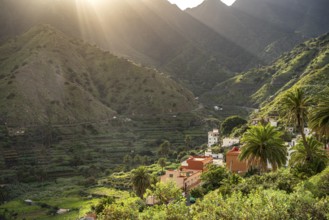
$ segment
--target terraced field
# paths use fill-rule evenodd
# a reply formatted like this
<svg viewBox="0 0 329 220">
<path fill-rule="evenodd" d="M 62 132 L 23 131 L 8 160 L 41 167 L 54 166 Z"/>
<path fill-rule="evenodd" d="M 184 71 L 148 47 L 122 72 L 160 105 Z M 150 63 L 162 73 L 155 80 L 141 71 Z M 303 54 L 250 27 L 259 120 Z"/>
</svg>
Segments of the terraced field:
<svg viewBox="0 0 329 220">
<path fill-rule="evenodd" d="M 40 180 L 44 177 L 52 179 L 71 176 L 83 173 L 87 175 L 95 169 L 95 175 L 106 171 L 111 172 L 117 167 L 124 164 L 123 159 L 125 155 L 129 155 L 133 157 L 137 155 L 143 156 L 147 156 L 148 160 L 152 161 L 156 160 L 158 147 L 163 141 L 168 140 L 174 149 L 178 147 L 185 146 L 185 138 L 188 134 L 191 138 L 192 146 L 196 147 L 207 142 L 207 131 L 211 128 L 206 121 L 197 116 L 192 113 L 156 115 L 152 117 L 113 118 L 107 121 L 65 125 L 52 125 L 51 129 L 54 134 L 50 136 L 41 137 L 34 134 L 25 138 L 28 142 L 24 142 L 24 137 L 19 137 L 20 141 L 16 141 L 11 147 L 1 148 L 0 165 L 2 182 L 9 182 L 20 177 L 24 179 L 29 175 Z M 27 128 L 27 133 L 32 130 L 36 128 Z M 33 139 L 38 140 L 33 143 Z M 43 177 L 39 174 L 44 173 Z M 48 133 L 45 129 L 44 133 Z"/>
</svg>

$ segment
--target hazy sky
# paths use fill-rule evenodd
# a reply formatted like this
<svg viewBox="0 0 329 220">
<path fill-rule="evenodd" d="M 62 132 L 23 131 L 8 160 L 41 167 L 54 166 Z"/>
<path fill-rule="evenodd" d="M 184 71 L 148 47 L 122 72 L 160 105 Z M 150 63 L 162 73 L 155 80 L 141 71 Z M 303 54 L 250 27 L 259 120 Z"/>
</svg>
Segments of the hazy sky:
<svg viewBox="0 0 329 220">
<path fill-rule="evenodd" d="M 196 6 L 202 3 L 205 0 L 167 0 L 170 2 L 177 5 L 179 7 L 183 10 L 187 8 L 191 8 Z M 220 0 L 223 2 L 227 4 L 228 5 L 234 4 L 232 3 L 236 1 L 234 0 Z"/>
</svg>

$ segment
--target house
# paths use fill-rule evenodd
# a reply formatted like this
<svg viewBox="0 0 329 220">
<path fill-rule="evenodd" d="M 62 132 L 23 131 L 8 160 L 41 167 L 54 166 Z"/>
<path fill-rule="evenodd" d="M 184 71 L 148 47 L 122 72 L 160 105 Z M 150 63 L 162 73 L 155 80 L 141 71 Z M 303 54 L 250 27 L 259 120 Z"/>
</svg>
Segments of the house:
<svg viewBox="0 0 329 220">
<path fill-rule="evenodd" d="M 233 147 L 226 155 L 226 168 L 232 172 L 239 173 L 243 173 L 247 172 L 250 168 L 251 166 L 246 162 L 248 161 L 240 161 L 238 158 L 241 152 L 239 148 L 235 147 Z"/>
<path fill-rule="evenodd" d="M 278 126 L 278 116 L 273 115 L 265 118 L 255 118 L 251 120 L 251 125 L 256 125 L 260 123 L 270 123 L 271 126 L 276 127 Z"/>
<path fill-rule="evenodd" d="M 212 147 L 211 146 L 219 143 L 219 130 L 217 129 L 213 129 L 213 131 L 209 131 L 208 134 L 208 147 Z"/>
<path fill-rule="evenodd" d="M 306 128 L 305 126 L 304 131 L 305 136 L 310 136 L 312 133 L 311 129 L 307 127 Z"/>
<path fill-rule="evenodd" d="M 262 121 L 264 119 L 260 118 L 255 118 L 251 120 L 251 125 L 256 125 Z"/>
<path fill-rule="evenodd" d="M 213 158 L 212 157 L 200 156 L 191 156 L 185 161 L 181 164 L 181 169 L 195 170 L 199 170 L 203 171 L 207 169 L 206 168 L 208 164 L 212 164 L 213 160 Z"/>
<path fill-rule="evenodd" d="M 213 159 L 213 164 L 217 166 L 224 166 L 224 155 L 221 153 L 215 154 L 213 153 L 211 148 L 208 148 L 205 152 L 205 156 L 208 157 L 212 157 Z"/>
<path fill-rule="evenodd" d="M 286 143 L 287 147 L 287 154 L 288 152 L 287 156 L 287 160 L 285 166 L 288 166 L 291 159 L 291 154 L 295 151 L 292 149 L 295 145 L 296 141 L 295 139 L 293 143 L 293 140 L 292 142 L 288 142 Z"/>
<path fill-rule="evenodd" d="M 222 146 L 225 147 L 230 147 L 232 146 L 240 143 L 240 139 L 238 138 L 225 138 L 224 137 Z"/>
<path fill-rule="evenodd" d="M 278 123 L 277 119 L 273 118 L 269 118 L 269 122 L 271 126 L 276 127 L 278 127 Z"/>
<path fill-rule="evenodd" d="M 171 181 L 175 182 L 177 186 L 185 191 L 187 191 L 196 187 L 200 185 L 201 183 L 201 176 L 202 172 L 206 170 L 208 165 L 213 163 L 213 159 L 212 157 L 200 156 L 192 156 L 185 161 L 181 163 L 181 167 L 177 170 L 167 170 L 166 172 L 160 179 L 161 182 L 166 182 Z"/>
<path fill-rule="evenodd" d="M 208 157 L 212 157 L 214 159 L 223 159 L 223 154 L 219 153 L 217 154 L 213 153 L 211 148 L 208 148 L 205 152 L 205 156 Z"/>
<path fill-rule="evenodd" d="M 20 128 L 20 127 L 18 128 L 9 127 L 7 128 L 8 132 L 8 135 L 12 137 L 13 136 L 24 136 L 26 132 L 26 128 L 22 128 L 24 127 Z"/>
<path fill-rule="evenodd" d="M 286 131 L 292 134 L 293 132 L 294 134 L 294 127 L 286 127 Z"/>
<path fill-rule="evenodd" d="M 161 182 L 166 182 L 171 181 L 175 182 L 177 186 L 185 191 L 193 188 L 199 186 L 201 179 L 202 170 L 194 170 L 184 169 L 180 169 L 178 170 L 167 170 L 165 174 L 166 175 L 161 176 Z"/>
</svg>

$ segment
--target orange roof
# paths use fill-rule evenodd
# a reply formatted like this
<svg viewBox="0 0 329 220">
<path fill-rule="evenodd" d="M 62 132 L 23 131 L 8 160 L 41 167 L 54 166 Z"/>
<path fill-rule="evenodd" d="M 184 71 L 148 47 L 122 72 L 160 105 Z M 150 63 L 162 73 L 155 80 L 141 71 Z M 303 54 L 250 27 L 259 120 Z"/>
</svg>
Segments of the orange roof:
<svg viewBox="0 0 329 220">
<path fill-rule="evenodd" d="M 211 162 L 213 159 L 212 157 L 206 156 L 193 156 L 189 158 L 188 161 L 198 161 L 203 163 L 204 164 Z"/>
</svg>

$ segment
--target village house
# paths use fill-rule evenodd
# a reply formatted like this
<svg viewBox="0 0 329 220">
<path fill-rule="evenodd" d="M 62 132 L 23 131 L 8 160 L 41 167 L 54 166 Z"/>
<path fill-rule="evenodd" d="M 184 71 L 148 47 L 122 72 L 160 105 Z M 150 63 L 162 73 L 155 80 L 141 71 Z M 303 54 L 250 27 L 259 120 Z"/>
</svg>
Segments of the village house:
<svg viewBox="0 0 329 220">
<path fill-rule="evenodd" d="M 208 134 L 208 147 L 210 147 L 214 145 L 219 143 L 219 130 L 217 129 L 213 129 L 213 131 L 209 131 Z"/>
<path fill-rule="evenodd" d="M 294 133 L 294 127 L 289 127 L 291 126 L 285 128 L 287 132 L 288 132 L 292 134 Z"/>
<path fill-rule="evenodd" d="M 9 127 L 7 128 L 8 132 L 8 135 L 11 136 L 21 136 L 25 135 L 26 131 L 26 129 L 24 128 L 15 128 Z"/>
<path fill-rule="evenodd" d="M 212 157 L 214 159 L 223 159 L 223 154 L 219 153 L 217 154 L 213 153 L 211 148 L 208 148 L 205 152 L 205 156 L 208 157 Z"/>
<path fill-rule="evenodd" d="M 250 165 L 248 165 L 247 161 L 240 161 L 238 158 L 241 152 L 238 147 L 234 147 L 229 151 L 227 152 L 226 157 L 226 168 L 230 171 L 236 173 L 245 173 L 250 169 Z"/>
<path fill-rule="evenodd" d="M 230 147 L 232 146 L 240 143 L 240 139 L 238 138 L 224 138 L 223 141 L 222 147 Z"/>
<path fill-rule="evenodd" d="M 167 170 L 165 174 L 161 177 L 160 181 L 162 182 L 166 182 L 171 181 L 175 182 L 177 186 L 185 191 L 188 191 L 200 185 L 201 183 L 201 174 L 206 170 L 208 165 L 212 164 L 213 160 L 212 157 L 198 156 L 191 156 L 191 157 L 186 160 L 187 161 L 182 162 L 181 167 L 177 170 Z"/>
<path fill-rule="evenodd" d="M 269 120 L 268 120 L 271 126 L 276 127 L 278 127 L 278 120 L 274 118 L 269 118 Z"/>
</svg>

